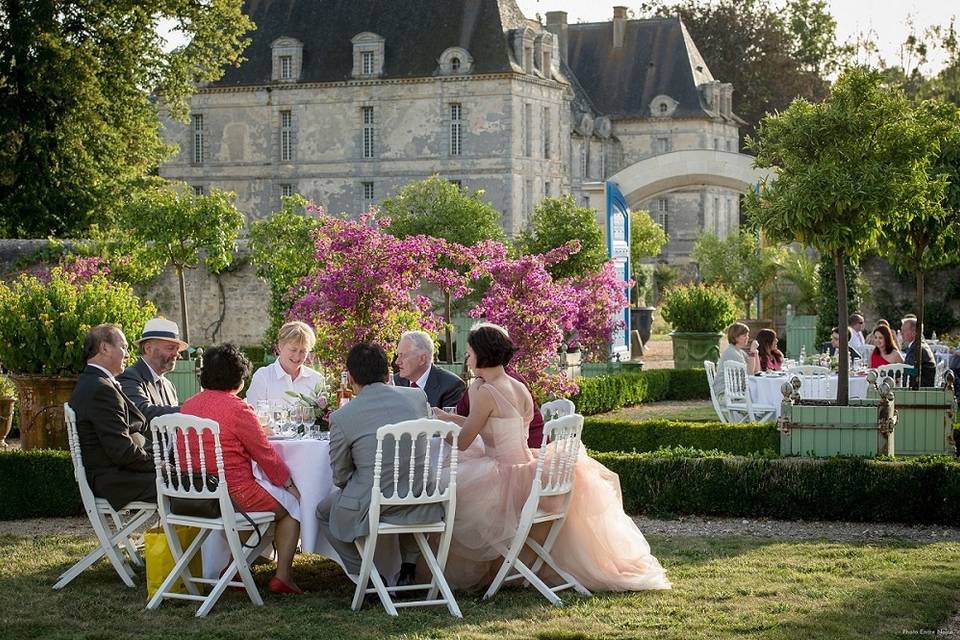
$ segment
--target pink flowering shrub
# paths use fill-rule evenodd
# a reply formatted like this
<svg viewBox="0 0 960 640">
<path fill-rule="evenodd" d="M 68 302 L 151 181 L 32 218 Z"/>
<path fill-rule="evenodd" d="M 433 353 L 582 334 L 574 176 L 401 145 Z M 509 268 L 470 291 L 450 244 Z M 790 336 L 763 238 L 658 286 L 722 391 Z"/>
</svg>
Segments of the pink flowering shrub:
<svg viewBox="0 0 960 640">
<path fill-rule="evenodd" d="M 624 327 L 623 319 L 617 319 L 623 310 L 629 303 L 625 293 L 633 283 L 624 281 L 618 276 L 614 262 L 607 262 L 598 271 L 576 278 L 571 278 L 567 282 L 573 292 L 576 304 L 575 332 L 566 346 L 573 347 L 579 346 L 586 361 L 598 362 L 607 360 L 613 332 Z"/>
</svg>

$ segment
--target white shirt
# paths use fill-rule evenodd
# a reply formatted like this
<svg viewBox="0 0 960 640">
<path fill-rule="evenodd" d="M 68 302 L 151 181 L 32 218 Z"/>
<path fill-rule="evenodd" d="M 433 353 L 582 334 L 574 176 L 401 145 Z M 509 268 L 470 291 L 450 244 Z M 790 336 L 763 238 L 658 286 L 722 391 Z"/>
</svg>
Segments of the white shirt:
<svg viewBox="0 0 960 640">
<path fill-rule="evenodd" d="M 246 401 L 255 408 L 259 401 L 284 401 L 292 405 L 297 402 L 296 398 L 286 394 L 287 391 L 292 391 L 312 397 L 316 386 L 322 378 L 319 372 L 305 365 L 301 365 L 300 374 L 295 381 L 283 369 L 278 359 L 271 364 L 257 370 L 254 374 L 246 394 Z"/>
<path fill-rule="evenodd" d="M 424 373 L 415 381 L 416 385 L 421 389 L 425 389 L 432 367 L 429 363 L 428 366 Z"/>
<path fill-rule="evenodd" d="M 103 367 L 99 365 L 92 363 L 88 362 L 87 364 L 100 370 L 107 374 L 110 381 L 117 387 L 119 383 L 116 380 L 114 376 L 110 371 Z"/>
<path fill-rule="evenodd" d="M 857 330 L 851 329 L 851 336 L 849 341 L 849 345 L 860 351 L 860 347 L 863 347 L 865 344 L 865 339 L 863 333 Z"/>
</svg>

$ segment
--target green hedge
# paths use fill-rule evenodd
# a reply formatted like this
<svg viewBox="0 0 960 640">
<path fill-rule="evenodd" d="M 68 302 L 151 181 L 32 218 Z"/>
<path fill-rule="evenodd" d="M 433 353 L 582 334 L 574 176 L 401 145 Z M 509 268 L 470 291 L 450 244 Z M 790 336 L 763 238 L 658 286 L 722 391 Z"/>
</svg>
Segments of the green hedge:
<svg viewBox="0 0 960 640">
<path fill-rule="evenodd" d="M 766 451 L 775 452 L 779 450 L 779 436 L 774 423 L 731 424 L 719 422 L 683 422 L 667 420 L 655 420 L 635 421 L 592 417 L 585 420 L 582 440 L 589 450 L 607 452 L 643 452 L 654 451 L 666 447 L 689 447 L 705 450 L 715 449 L 732 455 L 745 455 Z"/>
<path fill-rule="evenodd" d="M 0 452 L 0 521 L 36 517 L 57 517 L 81 515 L 83 510 L 78 488 L 74 478 L 71 458 L 69 452 L 60 450 L 9 450 Z"/>
<path fill-rule="evenodd" d="M 582 415 L 591 415 L 638 404 L 666 400 L 680 400 L 710 399 L 710 393 L 705 373 L 702 369 L 681 370 L 667 369 L 656 369 L 634 373 L 626 373 L 578 379 L 579 393 L 571 398 Z"/>
<path fill-rule="evenodd" d="M 597 453 L 592 456 L 619 475 L 626 510 L 630 513 L 645 513 L 654 515 L 685 514 L 793 519 L 868 521 L 890 521 L 960 525 L 960 462 L 948 457 L 904 460 L 890 460 L 840 457 L 827 459 L 738 457 L 725 456 L 719 452 L 681 452 Z"/>
</svg>

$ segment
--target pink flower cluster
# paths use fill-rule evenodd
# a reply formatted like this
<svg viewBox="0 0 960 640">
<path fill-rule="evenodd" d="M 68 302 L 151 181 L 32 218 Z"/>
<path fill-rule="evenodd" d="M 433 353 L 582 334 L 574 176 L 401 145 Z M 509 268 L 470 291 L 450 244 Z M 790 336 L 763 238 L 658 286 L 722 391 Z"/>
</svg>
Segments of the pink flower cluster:
<svg viewBox="0 0 960 640">
<path fill-rule="evenodd" d="M 107 262 L 99 256 L 71 256 L 62 260 L 60 265 L 52 265 L 42 262 L 24 271 L 35 276 L 44 283 L 49 283 L 53 267 L 59 267 L 68 281 L 72 284 L 82 284 L 89 281 L 96 275 L 107 276 L 110 272 Z"/>
</svg>

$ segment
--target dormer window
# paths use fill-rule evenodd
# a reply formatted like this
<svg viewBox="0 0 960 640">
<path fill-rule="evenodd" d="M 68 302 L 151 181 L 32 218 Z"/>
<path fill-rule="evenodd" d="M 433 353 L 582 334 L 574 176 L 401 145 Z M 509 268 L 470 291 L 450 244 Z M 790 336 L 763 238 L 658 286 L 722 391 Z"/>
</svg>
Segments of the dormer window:
<svg viewBox="0 0 960 640">
<path fill-rule="evenodd" d="M 473 59 L 468 51 L 460 47 L 450 47 L 443 52 L 438 61 L 440 75 L 461 74 L 465 74 L 471 71 L 473 63 Z"/>
<path fill-rule="evenodd" d="M 549 79 L 552 77 L 552 57 L 554 45 L 553 35 L 548 32 L 543 32 L 536 35 L 534 42 L 534 66 L 540 71 L 544 78 Z"/>
<path fill-rule="evenodd" d="M 658 106 L 658 110 L 660 114 L 661 115 L 666 116 L 669 110 L 669 106 L 665 103 L 661 102 Z"/>
<path fill-rule="evenodd" d="M 514 57 L 522 67 L 524 73 L 534 73 L 534 48 L 536 36 L 533 30 L 529 27 L 513 30 L 513 51 Z"/>
<path fill-rule="evenodd" d="M 385 40 L 379 35 L 369 32 L 363 32 L 352 38 L 353 50 L 353 78 L 368 78 L 379 77 L 383 75 Z"/>
<path fill-rule="evenodd" d="M 302 54 L 303 46 L 301 42 L 293 38 L 280 37 L 271 44 L 272 54 L 272 72 L 271 76 L 273 81 L 288 82 L 295 82 L 300 78 L 302 66 Z"/>
<path fill-rule="evenodd" d="M 650 112 L 652 117 L 669 117 L 673 115 L 676 109 L 678 102 L 669 96 L 661 94 L 654 97 L 650 104 Z"/>
</svg>

